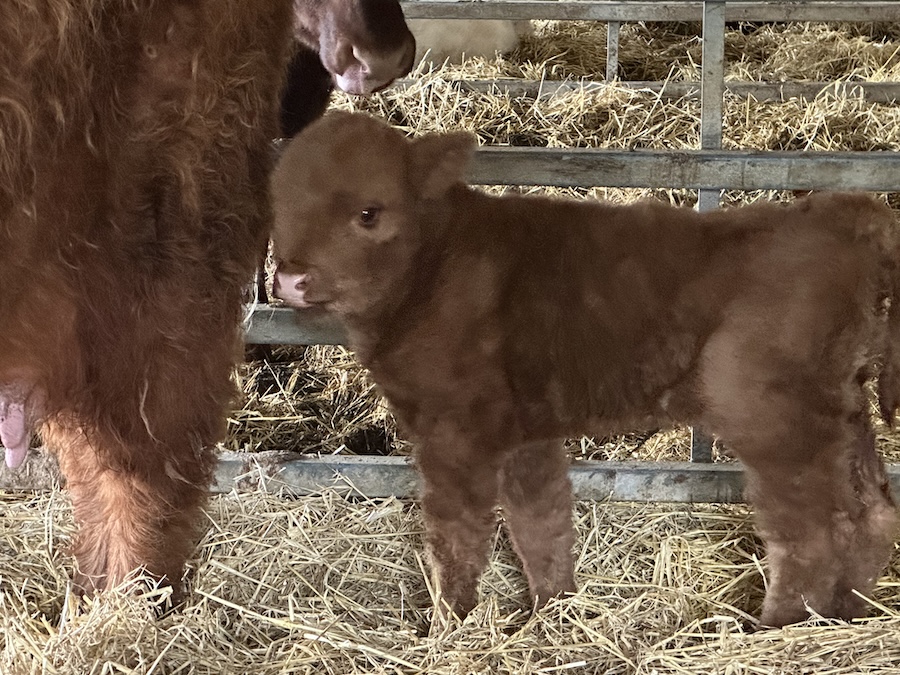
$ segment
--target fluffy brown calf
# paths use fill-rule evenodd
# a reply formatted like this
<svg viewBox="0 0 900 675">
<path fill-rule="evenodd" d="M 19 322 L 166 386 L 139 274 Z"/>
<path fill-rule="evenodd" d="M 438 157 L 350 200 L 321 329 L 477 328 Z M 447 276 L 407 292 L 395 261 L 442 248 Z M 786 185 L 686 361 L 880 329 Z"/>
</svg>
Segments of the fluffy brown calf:
<svg viewBox="0 0 900 675">
<path fill-rule="evenodd" d="M 431 135 L 412 141 L 375 119 L 343 113 L 328 116 L 294 139 L 273 175 L 278 294 L 293 307 L 321 306 L 342 316 L 357 355 L 386 395 L 401 426 L 417 444 L 417 460 L 424 482 L 423 505 L 436 580 L 450 606 L 461 614 L 473 607 L 494 521 L 491 510 L 499 501 L 537 603 L 573 587 L 571 499 L 561 438 L 581 434 L 603 434 L 678 422 L 695 424 L 721 438 L 743 461 L 761 535 L 767 544 L 770 574 L 761 623 L 778 626 L 807 617 L 807 606 L 824 615 L 848 618 L 864 614 L 865 604 L 852 591 L 869 592 L 891 549 L 896 513 L 869 425 L 863 386 L 879 354 L 888 360 L 881 379 L 883 413 L 889 418 L 897 402 L 897 361 L 890 347 L 898 338 L 896 249 L 889 211 L 865 195 L 817 194 L 788 206 L 765 204 L 704 214 L 656 203 L 628 205 L 484 194 L 462 183 L 474 143 L 467 134 Z M 889 344 L 882 303 L 891 299 Z"/>
<path fill-rule="evenodd" d="M 72 496 L 79 533 L 75 545 L 78 586 L 90 590 L 114 584 L 139 567 L 177 584 L 191 547 L 214 464 L 213 445 L 224 433 L 225 412 L 234 394 L 230 374 L 240 343 L 241 295 L 267 238 L 270 220 L 267 186 L 272 140 L 278 135 L 278 100 L 293 34 L 320 57 L 338 85 L 352 91 L 369 92 L 407 71 L 415 49 L 396 0 L 128 0 L 1 0 L 0 5 L 0 437 L 8 465 L 15 467 L 25 460 L 32 426 L 42 423 L 46 445 L 56 450 Z"/>
</svg>

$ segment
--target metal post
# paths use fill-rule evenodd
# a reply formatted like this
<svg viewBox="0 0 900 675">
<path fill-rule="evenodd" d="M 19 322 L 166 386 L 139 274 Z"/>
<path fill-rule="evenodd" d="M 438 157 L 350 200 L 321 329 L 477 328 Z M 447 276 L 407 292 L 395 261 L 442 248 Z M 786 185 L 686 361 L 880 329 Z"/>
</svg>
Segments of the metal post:
<svg viewBox="0 0 900 675">
<path fill-rule="evenodd" d="M 724 83 L 724 52 L 725 4 L 724 0 L 706 0 L 704 4 L 703 17 L 701 87 L 701 149 L 721 150 Z M 720 196 L 719 189 L 699 189 L 698 209 L 703 211 L 718 207 Z"/>
<path fill-rule="evenodd" d="M 617 21 L 611 21 L 607 23 L 607 48 L 606 71 L 606 78 L 607 82 L 611 82 L 617 79 L 618 71 L 619 38 L 621 22 Z"/>
<path fill-rule="evenodd" d="M 703 15 L 701 89 L 701 149 L 721 149 L 724 82 L 724 54 L 725 2 L 721 0 L 705 0 Z M 691 462 L 712 462 L 712 441 L 696 429 L 691 429 Z M 702 212 L 717 208 L 720 202 L 720 189 L 700 189 L 698 196 L 698 210 Z"/>
</svg>

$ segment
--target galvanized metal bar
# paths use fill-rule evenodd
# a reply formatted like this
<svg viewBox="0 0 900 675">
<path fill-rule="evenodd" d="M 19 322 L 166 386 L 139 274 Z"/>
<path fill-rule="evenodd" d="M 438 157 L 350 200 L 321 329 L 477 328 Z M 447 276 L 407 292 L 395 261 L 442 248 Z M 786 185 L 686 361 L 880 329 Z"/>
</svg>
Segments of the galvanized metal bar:
<svg viewBox="0 0 900 675">
<path fill-rule="evenodd" d="M 691 427 L 690 432 L 690 462 L 701 464 L 711 463 L 713 460 L 713 439 L 704 433 L 699 429 Z"/>
<path fill-rule="evenodd" d="M 418 493 L 418 477 L 410 459 L 405 457 L 290 456 L 277 453 L 226 453 L 220 459 L 215 476 L 214 493 L 234 490 L 264 489 L 295 494 L 314 494 L 326 489 L 334 489 L 352 495 L 371 497 L 415 497 Z M 574 461 L 569 471 L 573 496 L 577 499 L 647 502 L 710 503 L 735 503 L 744 501 L 744 479 L 742 466 L 737 462 L 698 464 L 690 462 L 626 462 Z M 900 498 L 900 465 L 889 464 L 888 477 L 895 499 Z"/>
<path fill-rule="evenodd" d="M 4 462 L 0 462 L 0 490 L 7 491 L 40 491 L 57 489 L 64 484 L 55 455 L 42 448 L 29 450 L 26 461 L 15 470 L 8 468 Z"/>
<path fill-rule="evenodd" d="M 603 93 L 611 88 L 650 92 L 665 99 L 700 98 L 700 82 L 620 81 L 619 82 L 570 80 L 561 81 L 547 80 L 540 81 L 511 78 L 501 78 L 492 80 L 453 80 L 450 84 L 464 91 L 491 93 L 503 93 L 513 97 L 547 98 L 576 92 Z M 811 100 L 826 92 L 840 98 L 860 98 L 871 103 L 895 103 L 900 101 L 900 82 L 730 82 L 725 82 L 725 90 L 730 94 L 741 97 L 752 97 L 759 101 L 770 102 L 782 102 L 797 98 Z M 420 79 L 403 79 L 395 82 L 394 87 L 407 87 L 422 84 Z"/>
<path fill-rule="evenodd" d="M 613 82 L 617 80 L 618 76 L 618 66 L 619 44 L 621 22 L 617 21 L 611 21 L 607 23 L 607 46 L 606 69 L 606 82 Z"/>
<path fill-rule="evenodd" d="M 409 498 L 418 495 L 418 478 L 410 458 L 390 456 L 307 456 L 283 453 L 223 453 L 216 470 L 213 492 L 243 491 L 260 488 L 293 494 L 314 494 L 326 489 L 335 489 L 346 494 L 378 498 L 388 497 Z M 573 461 L 569 471 L 574 496 L 577 500 L 698 503 L 735 503 L 743 501 L 743 467 L 737 462 L 698 464 L 687 462 L 641 462 Z M 900 498 L 900 465 L 892 464 L 887 467 L 891 489 L 896 498 Z"/>
<path fill-rule="evenodd" d="M 227 453 L 219 460 L 213 492 L 264 488 L 271 491 L 281 491 L 291 494 L 316 494 L 327 488 L 347 494 L 377 498 L 393 496 L 406 498 L 415 496 L 418 491 L 418 477 L 410 460 L 404 457 L 346 456 L 292 456 L 276 453 Z M 685 463 L 574 461 L 569 472 L 575 499 L 594 500 L 681 502 L 716 502 L 733 503 L 743 501 L 742 469 L 736 462 L 701 466 Z"/>
<path fill-rule="evenodd" d="M 296 494 L 314 494 L 326 489 L 335 489 L 346 494 L 378 498 L 388 497 L 409 498 L 418 495 L 418 478 L 411 460 L 405 457 L 357 456 L 303 456 L 274 453 L 225 453 L 220 459 L 215 475 L 214 492 L 259 489 Z M 639 462 L 573 461 L 569 471 L 574 496 L 577 500 L 696 503 L 742 503 L 744 484 L 742 466 L 736 462 L 705 464 L 685 462 Z M 889 482 L 895 498 L 900 498 L 900 465 L 888 465 Z"/>
<path fill-rule="evenodd" d="M 720 150 L 722 142 L 724 81 L 724 57 L 725 3 L 719 0 L 708 0 L 704 3 L 702 37 L 700 145 L 703 150 Z M 690 461 L 697 463 L 712 463 L 712 439 L 704 434 L 699 429 L 691 428 Z M 720 204 L 721 193 L 719 189 L 701 188 L 698 192 L 697 208 L 701 213 L 718 208 Z"/>
<path fill-rule="evenodd" d="M 634 150 L 487 147 L 478 150 L 468 176 L 469 181 L 476 184 L 576 186 L 700 188 L 752 190 L 778 189 L 795 190 L 832 189 L 881 191 L 892 192 L 897 190 L 900 173 L 900 152 L 817 152 L 813 153 L 730 150 Z"/>
<path fill-rule="evenodd" d="M 417 479 L 415 471 L 408 458 L 392 456 L 309 456 L 292 453 L 266 452 L 258 453 L 223 453 L 216 468 L 212 489 L 214 493 L 260 489 L 291 494 L 314 494 L 326 489 L 334 489 L 347 494 L 363 495 L 369 497 L 409 497 L 417 494 Z"/>
<path fill-rule="evenodd" d="M 276 493 L 299 495 L 317 494 L 326 489 L 334 489 L 350 496 L 414 498 L 418 493 L 418 477 L 411 462 L 407 457 L 357 456 L 317 456 L 280 452 L 221 453 L 214 475 L 212 493 L 242 492 L 261 489 Z M 743 501 L 743 470 L 739 463 L 694 464 L 687 462 L 628 462 L 574 461 L 569 472 L 575 498 L 581 500 L 696 503 L 730 503 Z M 43 448 L 33 450 L 21 468 L 12 471 L 0 462 L 0 491 L 41 491 L 55 489 L 65 485 L 54 456 Z M 900 465 L 892 464 L 886 467 L 894 499 L 900 499 Z"/>
<path fill-rule="evenodd" d="M 347 340 L 343 327 L 334 316 L 325 312 L 313 310 L 297 310 L 259 305 L 249 310 L 244 325 L 245 341 L 250 344 L 301 345 L 329 344 L 334 345 L 345 344 Z"/>
<path fill-rule="evenodd" d="M 437 2 L 419 1 L 400 2 L 406 17 L 418 19 L 500 19 L 517 20 L 538 19 L 604 21 L 701 21 L 703 8 L 702 2 L 695 0 L 620 0 L 564 2 L 555 0 L 533 1 L 505 0 L 501 2 Z M 830 0 L 805 0 L 800 2 L 792 1 L 757 1 L 727 2 L 725 20 L 731 21 L 898 21 L 898 6 L 894 0 L 871 1 L 859 0 L 834 1 Z"/>
</svg>

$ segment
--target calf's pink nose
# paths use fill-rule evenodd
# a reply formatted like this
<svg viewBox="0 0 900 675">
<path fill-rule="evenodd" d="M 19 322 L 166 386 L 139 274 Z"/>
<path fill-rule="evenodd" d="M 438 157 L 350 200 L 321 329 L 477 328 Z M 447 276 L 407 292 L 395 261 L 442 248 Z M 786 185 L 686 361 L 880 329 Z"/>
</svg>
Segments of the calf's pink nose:
<svg viewBox="0 0 900 675">
<path fill-rule="evenodd" d="M 295 275 L 282 272 L 277 272 L 274 279 L 273 288 L 276 294 L 283 289 L 284 286 L 288 287 L 292 287 L 292 290 L 301 291 L 305 290 L 309 279 L 309 274 L 299 274 Z"/>
<path fill-rule="evenodd" d="M 294 274 L 277 271 L 273 283 L 273 292 L 276 297 L 289 303 L 305 303 L 304 297 L 310 278 L 309 273 L 298 274 Z"/>
</svg>

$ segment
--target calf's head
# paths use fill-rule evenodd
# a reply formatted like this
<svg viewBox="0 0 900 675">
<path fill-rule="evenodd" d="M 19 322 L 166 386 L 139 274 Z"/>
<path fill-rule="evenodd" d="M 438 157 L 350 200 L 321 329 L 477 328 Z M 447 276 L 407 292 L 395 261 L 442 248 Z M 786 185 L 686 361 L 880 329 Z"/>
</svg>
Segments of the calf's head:
<svg viewBox="0 0 900 675">
<path fill-rule="evenodd" d="M 308 48 L 318 53 L 322 64 L 331 74 L 336 86 L 347 93 L 365 95 L 385 87 L 411 70 L 415 53 L 415 41 L 405 22 L 398 0 L 295 0 L 295 33 L 298 40 Z"/>
<path fill-rule="evenodd" d="M 310 125 L 288 145 L 271 178 L 275 223 L 273 233 L 274 254 L 277 262 L 274 295 L 296 308 L 319 306 L 345 316 L 375 317 L 380 312 L 403 301 L 428 259 L 424 252 L 434 250 L 450 209 L 448 190 L 462 180 L 475 146 L 473 137 L 467 133 L 429 134 L 412 141 L 386 124 L 366 115 L 335 112 Z"/>
</svg>

